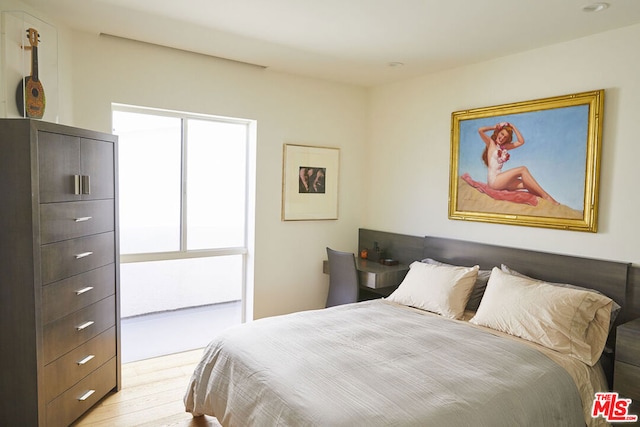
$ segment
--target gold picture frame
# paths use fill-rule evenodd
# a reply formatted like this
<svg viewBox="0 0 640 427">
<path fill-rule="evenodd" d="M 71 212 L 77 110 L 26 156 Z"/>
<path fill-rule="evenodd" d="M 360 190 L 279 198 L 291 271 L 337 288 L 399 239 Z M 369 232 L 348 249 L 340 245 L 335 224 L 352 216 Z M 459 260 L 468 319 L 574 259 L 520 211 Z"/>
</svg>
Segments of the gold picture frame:
<svg viewBox="0 0 640 427">
<path fill-rule="evenodd" d="M 316 220 L 338 220 L 338 198 L 339 164 L 340 152 L 338 148 L 309 146 L 292 144 L 284 144 L 283 151 L 282 221 Z"/>
<path fill-rule="evenodd" d="M 502 105 L 452 112 L 449 196 L 449 219 L 593 232 L 597 232 L 599 180 L 604 99 L 604 90 L 586 92 Z"/>
</svg>

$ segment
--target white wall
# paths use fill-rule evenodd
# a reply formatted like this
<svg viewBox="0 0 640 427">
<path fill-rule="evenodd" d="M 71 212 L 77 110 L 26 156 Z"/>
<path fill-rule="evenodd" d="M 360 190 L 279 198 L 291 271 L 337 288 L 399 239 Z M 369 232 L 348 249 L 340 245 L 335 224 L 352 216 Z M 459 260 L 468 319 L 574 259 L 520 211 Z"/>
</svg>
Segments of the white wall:
<svg viewBox="0 0 640 427">
<path fill-rule="evenodd" d="M 365 227 L 416 235 L 433 235 L 636 263 L 640 263 L 640 251 L 638 247 L 640 198 L 637 188 L 637 175 L 640 144 L 637 136 L 640 113 L 640 80 L 637 73 L 640 68 L 640 25 L 598 35 L 423 77 L 409 81 L 377 87 L 372 91 L 369 148 L 365 171 L 373 183 L 367 194 L 367 214 L 363 223 Z M 448 212 L 451 112 L 549 97 L 605 88 L 604 126 L 599 205 L 599 232 L 592 233 L 448 220 Z"/>
<path fill-rule="evenodd" d="M 326 258 L 325 247 L 329 245 L 355 251 L 362 199 L 358 178 L 361 174 L 359 155 L 365 145 L 367 93 L 361 88 L 276 73 L 209 57 L 140 43 L 83 33 L 73 33 L 73 124 L 98 130 L 109 131 L 112 102 L 252 119 L 257 120 L 257 153 L 256 242 L 253 260 L 255 265 L 254 314 L 255 318 L 324 306 L 329 278 L 322 274 L 321 261 Z M 336 221 L 298 222 L 281 222 L 282 153 L 284 143 L 330 146 L 340 148 L 342 162 L 339 199 L 340 219 Z"/>
</svg>

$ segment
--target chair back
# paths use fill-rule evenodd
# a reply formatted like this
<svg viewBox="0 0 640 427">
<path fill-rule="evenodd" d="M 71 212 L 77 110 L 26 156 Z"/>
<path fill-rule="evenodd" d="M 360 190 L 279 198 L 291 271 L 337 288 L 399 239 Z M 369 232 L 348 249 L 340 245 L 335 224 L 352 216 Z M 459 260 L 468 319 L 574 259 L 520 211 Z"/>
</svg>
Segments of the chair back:
<svg viewBox="0 0 640 427">
<path fill-rule="evenodd" d="M 353 303 L 358 301 L 358 276 L 354 254 L 349 252 L 336 251 L 327 247 L 330 281 L 326 307 L 330 307 L 343 304 Z"/>
</svg>

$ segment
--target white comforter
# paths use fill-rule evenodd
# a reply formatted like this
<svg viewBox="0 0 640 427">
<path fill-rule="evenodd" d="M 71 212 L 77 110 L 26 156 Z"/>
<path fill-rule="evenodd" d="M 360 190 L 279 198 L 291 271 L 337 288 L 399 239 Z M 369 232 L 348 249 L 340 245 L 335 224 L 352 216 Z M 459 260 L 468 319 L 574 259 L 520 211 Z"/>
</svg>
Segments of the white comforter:
<svg viewBox="0 0 640 427">
<path fill-rule="evenodd" d="M 546 355 L 535 345 L 521 342 L 460 321 L 455 321 L 378 300 L 264 319 L 230 329 L 213 341 L 207 348 L 191 379 L 184 399 L 186 410 L 196 415 L 206 414 L 216 416 L 224 426 L 459 426 L 572 426 L 597 425 L 601 420 L 590 420 L 589 411 L 594 392 L 604 385 L 601 369 L 593 369 L 574 359 L 556 354 Z"/>
</svg>

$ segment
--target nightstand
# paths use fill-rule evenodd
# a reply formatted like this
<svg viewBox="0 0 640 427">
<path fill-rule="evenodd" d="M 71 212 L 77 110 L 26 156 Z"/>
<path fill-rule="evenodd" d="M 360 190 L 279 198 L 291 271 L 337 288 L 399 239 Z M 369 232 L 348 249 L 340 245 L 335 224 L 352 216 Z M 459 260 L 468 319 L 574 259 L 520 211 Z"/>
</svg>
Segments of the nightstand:
<svg viewBox="0 0 640 427">
<path fill-rule="evenodd" d="M 613 389 L 622 397 L 632 399 L 632 405 L 629 412 L 631 414 L 640 415 L 640 317 L 617 327 L 616 345 Z"/>
</svg>

